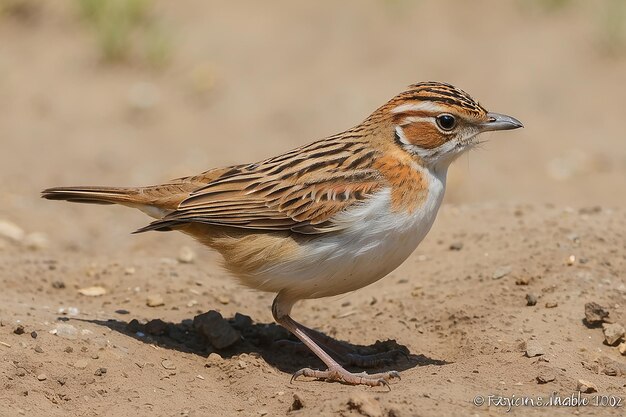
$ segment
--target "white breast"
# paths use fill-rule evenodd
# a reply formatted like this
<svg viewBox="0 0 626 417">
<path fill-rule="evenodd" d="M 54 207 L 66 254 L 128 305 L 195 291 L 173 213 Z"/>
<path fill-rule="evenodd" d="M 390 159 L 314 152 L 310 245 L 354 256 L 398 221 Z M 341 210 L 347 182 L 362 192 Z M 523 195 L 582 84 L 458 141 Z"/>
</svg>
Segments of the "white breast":
<svg viewBox="0 0 626 417">
<path fill-rule="evenodd" d="M 293 299 L 316 298 L 336 295 L 362 288 L 382 278 L 401 264 L 414 250 L 423 239 L 431 228 L 444 195 L 445 185 L 445 172 L 440 176 L 424 170 L 423 174 L 428 178 L 429 192 L 424 204 L 411 214 L 391 212 L 391 189 L 381 190 L 369 200 L 367 204 L 354 208 L 342 214 L 338 221 L 349 223 L 348 227 L 340 232 L 321 236 L 303 246 L 303 255 L 300 259 L 280 264 L 249 278 L 256 281 L 257 286 L 274 292 L 287 291 Z"/>
</svg>

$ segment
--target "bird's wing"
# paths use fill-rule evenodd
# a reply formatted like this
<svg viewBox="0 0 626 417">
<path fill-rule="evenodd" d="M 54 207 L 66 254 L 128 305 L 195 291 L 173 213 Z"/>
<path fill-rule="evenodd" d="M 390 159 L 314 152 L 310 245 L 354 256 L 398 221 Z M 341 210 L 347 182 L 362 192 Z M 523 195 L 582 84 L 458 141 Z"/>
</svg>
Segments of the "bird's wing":
<svg viewBox="0 0 626 417">
<path fill-rule="evenodd" d="M 307 234 L 325 233 L 347 227 L 344 223 L 335 221 L 338 214 L 350 207 L 363 203 L 383 185 L 380 173 L 370 167 L 374 153 L 358 143 L 347 144 L 337 143 L 327 143 L 310 149 L 304 148 L 255 164 L 237 166 L 221 170 L 217 177 L 209 170 L 210 179 L 203 181 L 202 176 L 193 177 L 194 183 L 207 183 L 189 194 L 173 212 L 143 228 L 139 232 L 150 230 L 168 230 L 177 225 L 194 222 L 222 226 L 272 231 L 290 230 Z"/>
</svg>

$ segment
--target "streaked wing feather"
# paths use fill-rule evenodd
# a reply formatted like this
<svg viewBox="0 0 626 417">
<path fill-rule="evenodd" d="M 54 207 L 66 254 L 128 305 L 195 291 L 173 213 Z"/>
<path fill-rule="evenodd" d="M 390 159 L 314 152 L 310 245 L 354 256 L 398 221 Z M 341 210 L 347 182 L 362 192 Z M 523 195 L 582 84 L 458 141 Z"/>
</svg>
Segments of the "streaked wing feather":
<svg viewBox="0 0 626 417">
<path fill-rule="evenodd" d="M 370 169 L 372 153 L 353 139 L 350 146 L 338 146 L 336 142 L 328 145 L 328 154 L 323 154 L 324 147 L 319 145 L 313 149 L 316 159 L 312 161 L 306 154 L 296 153 L 294 157 L 282 159 L 277 163 L 275 158 L 256 164 L 239 166 L 221 170 L 220 175 L 215 176 L 203 186 L 190 193 L 180 204 L 177 209 L 163 218 L 153 223 L 140 231 L 165 229 L 182 223 L 197 222 L 223 226 L 275 231 L 290 230 L 302 233 L 322 233 L 340 229 L 347 226 L 333 222 L 335 216 L 350 207 L 363 202 L 382 186 L 380 172 Z M 357 159 L 350 151 L 367 152 L 368 158 L 360 158 L 362 163 L 357 165 L 352 162 Z M 347 161 L 352 164 L 348 172 L 341 165 Z M 340 148 L 350 156 L 335 154 L 337 148 Z M 194 182 L 202 182 L 197 176 Z"/>
</svg>

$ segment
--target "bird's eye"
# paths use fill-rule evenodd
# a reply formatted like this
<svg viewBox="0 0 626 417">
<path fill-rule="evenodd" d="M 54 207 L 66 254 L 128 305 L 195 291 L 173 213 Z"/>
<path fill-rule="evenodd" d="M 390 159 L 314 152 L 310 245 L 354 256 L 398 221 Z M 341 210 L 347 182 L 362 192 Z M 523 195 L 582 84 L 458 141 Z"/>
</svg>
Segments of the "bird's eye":
<svg viewBox="0 0 626 417">
<path fill-rule="evenodd" d="M 456 125 L 456 121 L 455 117 L 449 114 L 444 114 L 437 116 L 436 121 L 438 125 L 441 129 L 445 131 L 449 131 L 453 129 Z"/>
</svg>

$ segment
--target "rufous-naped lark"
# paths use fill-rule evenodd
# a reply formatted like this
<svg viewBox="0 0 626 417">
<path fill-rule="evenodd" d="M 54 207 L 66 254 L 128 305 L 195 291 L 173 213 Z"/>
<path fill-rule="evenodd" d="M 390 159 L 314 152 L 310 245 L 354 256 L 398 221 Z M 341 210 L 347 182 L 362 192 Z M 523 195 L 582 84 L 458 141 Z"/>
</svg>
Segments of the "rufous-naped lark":
<svg viewBox="0 0 626 417">
<path fill-rule="evenodd" d="M 446 83 L 424 82 L 413 85 L 376 110 L 360 124 L 343 132 L 259 162 L 213 169 L 197 175 L 176 179 L 160 185 L 141 187 L 60 187 L 44 190 L 42 196 L 47 199 L 86 203 L 119 204 L 139 209 L 156 220 L 136 232 L 178 230 L 194 237 L 222 255 L 225 268 L 248 287 L 277 294 L 272 305 L 274 319 L 291 332 L 327 365 L 327 370 L 303 369 L 293 374 L 352 384 L 387 385 L 390 379 L 400 377 L 396 371 L 373 374 L 349 372 L 326 352 L 334 352 L 330 338 L 293 320 L 289 314 L 298 300 L 333 296 L 362 288 L 382 278 L 400 265 L 415 249 L 431 228 L 444 195 L 448 167 L 453 160 L 479 143 L 478 135 L 483 132 L 521 128 L 522 124 L 513 117 L 487 111 L 465 92 Z M 355 354 L 348 354 L 349 359 L 365 359 Z"/>
</svg>

